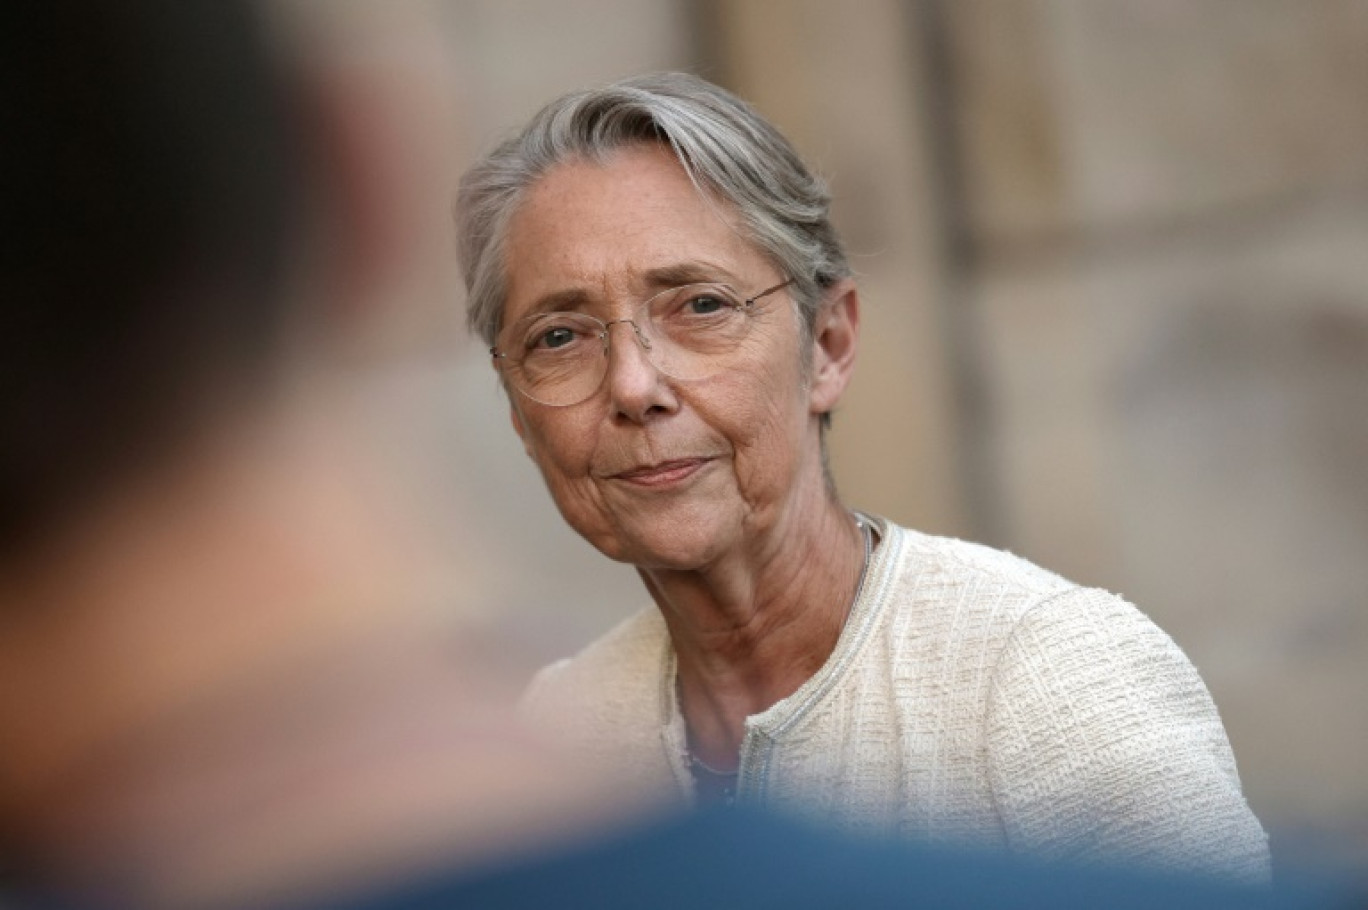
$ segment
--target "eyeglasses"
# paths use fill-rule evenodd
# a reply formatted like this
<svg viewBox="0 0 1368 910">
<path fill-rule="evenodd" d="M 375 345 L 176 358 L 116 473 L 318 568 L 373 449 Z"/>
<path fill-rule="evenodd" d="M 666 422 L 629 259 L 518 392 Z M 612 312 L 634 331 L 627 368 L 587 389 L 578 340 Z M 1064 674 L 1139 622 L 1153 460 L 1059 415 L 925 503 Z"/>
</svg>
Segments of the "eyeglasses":
<svg viewBox="0 0 1368 910">
<path fill-rule="evenodd" d="M 634 318 L 603 321 L 578 311 L 531 314 L 503 331 L 504 348 L 494 347 L 489 351 L 512 385 L 523 395 L 546 406 L 566 406 L 581 403 L 594 395 L 607 373 L 611 326 L 623 323 L 629 325 L 654 368 L 673 378 L 688 381 L 707 379 L 725 367 L 725 356 L 750 333 L 758 301 L 792 284 L 792 278 L 745 299 L 724 283 L 697 283 L 664 290 L 639 304 Z"/>
</svg>

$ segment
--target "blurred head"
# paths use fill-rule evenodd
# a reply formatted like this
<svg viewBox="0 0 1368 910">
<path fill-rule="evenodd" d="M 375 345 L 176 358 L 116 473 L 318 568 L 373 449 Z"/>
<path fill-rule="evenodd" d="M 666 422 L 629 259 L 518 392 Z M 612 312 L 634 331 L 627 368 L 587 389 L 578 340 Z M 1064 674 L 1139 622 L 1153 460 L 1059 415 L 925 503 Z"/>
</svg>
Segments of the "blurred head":
<svg viewBox="0 0 1368 910">
<path fill-rule="evenodd" d="M 259 23 L 248 4 L 133 0 L 116 4 L 67 1 L 4 4 L 0 14 L 0 111 L 5 139 L 0 150 L 0 280 L 5 296 L 0 349 L 0 555 L 36 535 L 44 524 L 183 435 L 198 410 L 250 392 L 268 376 L 290 314 L 281 288 L 302 207 L 299 141 Z"/>
<path fill-rule="evenodd" d="M 558 166 L 579 160 L 602 162 L 614 152 L 637 146 L 667 150 L 679 163 L 701 195 L 734 211 L 742 234 L 781 273 L 793 279 L 791 293 L 802 314 L 804 329 L 811 330 L 825 290 L 851 272 L 829 217 L 829 198 L 825 184 L 808 170 L 788 141 L 741 99 L 697 77 L 679 72 L 632 77 L 610 86 L 567 94 L 546 106 L 522 131 L 499 146 L 463 176 L 457 210 L 459 248 L 468 294 L 468 322 L 471 330 L 492 346 L 504 321 L 508 279 L 505 252 L 509 223 L 532 185 Z"/>
<path fill-rule="evenodd" d="M 425 682 L 453 662 L 468 679 L 479 674 L 441 635 L 465 615 L 478 580 L 449 581 L 467 557 L 411 514 L 413 474 L 391 470 L 403 446 L 400 419 L 376 420 L 373 390 L 414 354 L 378 332 L 434 314 L 452 298 L 449 204 L 453 82 L 441 35 L 419 5 L 279 0 L 20 0 L 0 6 L 0 434 L 0 876 L 68 888 L 236 890 L 276 875 L 321 874 L 316 856 L 376 856 L 421 826 L 386 810 L 413 805 L 383 784 L 416 785 L 412 754 L 388 722 L 410 725 L 427 708 Z M 502 684 L 486 680 L 432 695 L 445 719 Z M 440 780 L 462 783 L 462 766 L 444 754 Z M 378 742 L 380 749 L 347 750 L 330 736 Z M 110 904 L 152 906 L 136 897 Z"/>
<path fill-rule="evenodd" d="M 0 348 L 0 560 L 43 538 L 52 528 L 133 477 L 153 474 L 223 418 L 262 408 L 286 390 L 288 378 L 333 362 L 354 364 L 395 341 L 374 336 L 431 314 L 414 305 L 418 293 L 449 300 L 433 283 L 451 262 L 449 212 L 431 188 L 454 183 L 455 171 L 442 172 L 454 119 L 442 91 L 451 91 L 449 73 L 427 72 L 438 38 L 421 36 L 416 4 L 391 17 L 372 5 L 291 3 L 59 0 L 3 4 L 0 16 L 0 284 L 5 290 Z"/>
</svg>

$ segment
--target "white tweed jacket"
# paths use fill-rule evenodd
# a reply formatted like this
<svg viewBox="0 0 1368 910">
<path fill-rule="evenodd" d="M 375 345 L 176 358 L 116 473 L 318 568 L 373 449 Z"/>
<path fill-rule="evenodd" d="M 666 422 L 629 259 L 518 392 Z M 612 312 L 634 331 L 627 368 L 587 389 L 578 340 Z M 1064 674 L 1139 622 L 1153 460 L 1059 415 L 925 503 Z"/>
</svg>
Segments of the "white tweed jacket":
<svg viewBox="0 0 1368 910">
<path fill-rule="evenodd" d="M 874 518 L 881 539 L 839 642 L 826 664 L 794 694 L 747 720 L 737 797 L 798 812 L 844 827 L 934 841 L 1003 847 L 1070 862 L 1125 861 L 1261 882 L 1270 875 L 1267 837 L 1242 796 L 1236 765 L 1215 706 L 1197 672 L 1174 642 L 1130 604 L 1107 592 L 1082 588 L 1009 554 L 974 544 L 923 535 Z M 613 770 L 623 788 L 692 803 L 694 782 L 688 769 L 684 723 L 676 697 L 674 653 L 663 621 L 653 608 L 626 620 L 578 655 L 541 670 L 523 700 L 530 720 L 557 731 L 588 759 Z"/>
</svg>

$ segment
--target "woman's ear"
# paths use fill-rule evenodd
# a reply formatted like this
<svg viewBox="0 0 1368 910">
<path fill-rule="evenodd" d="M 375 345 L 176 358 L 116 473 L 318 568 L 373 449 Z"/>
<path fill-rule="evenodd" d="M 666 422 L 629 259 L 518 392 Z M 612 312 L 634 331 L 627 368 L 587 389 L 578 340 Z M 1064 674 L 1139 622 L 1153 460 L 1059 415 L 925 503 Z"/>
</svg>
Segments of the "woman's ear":
<svg viewBox="0 0 1368 910">
<path fill-rule="evenodd" d="M 810 394 L 810 409 L 813 414 L 824 414 L 830 412 L 840 399 L 852 376 L 857 352 L 859 328 L 859 301 L 857 288 L 853 280 L 847 278 L 837 282 L 827 289 L 813 329 Z"/>
</svg>

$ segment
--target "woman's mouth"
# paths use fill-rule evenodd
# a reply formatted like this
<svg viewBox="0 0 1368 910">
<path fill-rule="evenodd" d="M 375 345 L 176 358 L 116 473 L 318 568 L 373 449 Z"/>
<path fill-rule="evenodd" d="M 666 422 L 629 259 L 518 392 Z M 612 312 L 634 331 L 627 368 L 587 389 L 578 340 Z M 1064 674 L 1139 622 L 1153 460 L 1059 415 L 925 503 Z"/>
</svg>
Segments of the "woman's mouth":
<svg viewBox="0 0 1368 910">
<path fill-rule="evenodd" d="M 654 487 L 667 486 L 687 479 L 707 464 L 710 459 L 704 458 L 685 458 L 671 460 L 635 468 L 613 475 L 614 478 L 639 486 Z"/>
</svg>

